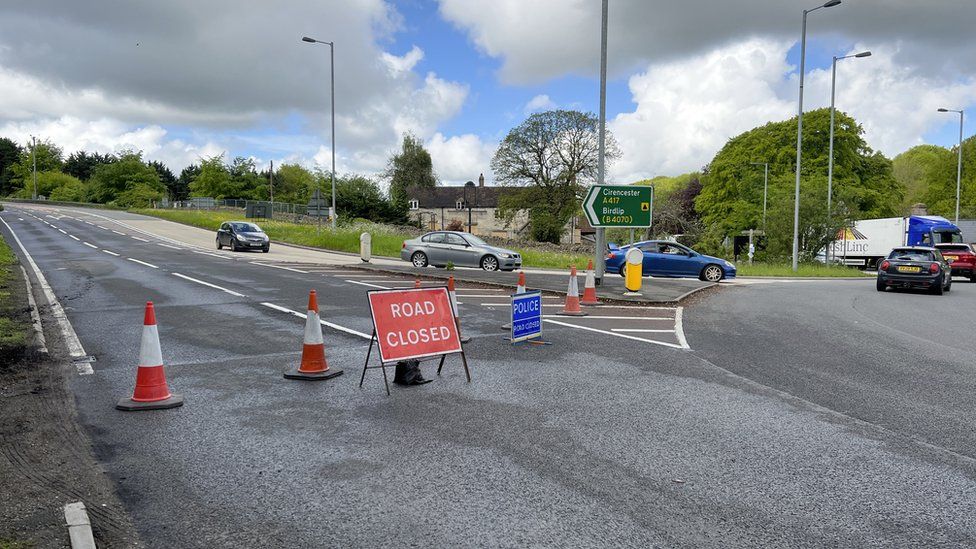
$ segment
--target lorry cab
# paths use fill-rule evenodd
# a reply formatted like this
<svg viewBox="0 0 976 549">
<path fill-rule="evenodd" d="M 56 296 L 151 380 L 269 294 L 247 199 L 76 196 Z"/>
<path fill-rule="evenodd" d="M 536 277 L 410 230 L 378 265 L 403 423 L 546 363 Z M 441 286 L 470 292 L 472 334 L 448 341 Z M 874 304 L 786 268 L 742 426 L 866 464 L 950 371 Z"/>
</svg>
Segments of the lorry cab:
<svg viewBox="0 0 976 549">
<path fill-rule="evenodd" d="M 911 216 L 908 221 L 906 233 L 906 246 L 927 246 L 931 247 L 937 244 L 962 243 L 963 239 L 960 229 L 948 220 L 938 216 Z"/>
</svg>

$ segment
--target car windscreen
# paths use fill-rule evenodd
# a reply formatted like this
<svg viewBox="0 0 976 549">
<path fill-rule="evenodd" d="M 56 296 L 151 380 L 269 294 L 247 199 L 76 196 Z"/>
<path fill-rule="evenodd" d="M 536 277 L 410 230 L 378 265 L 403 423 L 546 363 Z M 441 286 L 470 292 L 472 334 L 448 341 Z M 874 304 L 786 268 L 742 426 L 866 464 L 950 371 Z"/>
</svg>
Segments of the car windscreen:
<svg viewBox="0 0 976 549">
<path fill-rule="evenodd" d="M 233 229 L 237 232 L 262 232 L 260 228 L 254 224 L 246 223 L 233 223 Z"/>
<path fill-rule="evenodd" d="M 475 236 L 467 233 L 464 237 L 471 245 L 476 246 L 489 246 L 486 242 L 479 238 Z"/>
<path fill-rule="evenodd" d="M 972 250 L 968 244 L 954 244 L 952 245 L 939 245 L 938 249 L 944 252 L 971 252 Z"/>
<path fill-rule="evenodd" d="M 919 250 L 895 250 L 889 255 L 889 259 L 904 261 L 933 261 L 934 257 L 932 252 Z"/>
</svg>

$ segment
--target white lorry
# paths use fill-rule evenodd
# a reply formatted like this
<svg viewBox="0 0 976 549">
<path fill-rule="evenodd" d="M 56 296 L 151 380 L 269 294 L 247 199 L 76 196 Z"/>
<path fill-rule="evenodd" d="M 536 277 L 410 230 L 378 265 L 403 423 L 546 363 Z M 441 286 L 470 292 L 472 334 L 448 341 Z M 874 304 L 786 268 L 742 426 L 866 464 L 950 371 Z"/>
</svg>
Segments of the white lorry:
<svg viewBox="0 0 976 549">
<path fill-rule="evenodd" d="M 888 256 L 893 248 L 907 245 L 930 246 L 940 243 L 963 243 L 960 229 L 948 220 L 937 216 L 911 216 L 856 221 L 854 226 L 842 230 L 829 248 L 829 261 L 868 268 L 874 268 L 881 259 Z"/>
</svg>

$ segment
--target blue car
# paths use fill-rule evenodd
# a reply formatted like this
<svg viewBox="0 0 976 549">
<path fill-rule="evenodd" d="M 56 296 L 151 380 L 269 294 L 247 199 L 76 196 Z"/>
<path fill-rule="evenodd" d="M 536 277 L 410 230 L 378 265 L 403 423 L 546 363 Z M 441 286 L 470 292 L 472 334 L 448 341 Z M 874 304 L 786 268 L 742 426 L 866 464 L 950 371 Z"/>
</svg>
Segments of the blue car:
<svg viewBox="0 0 976 549">
<path fill-rule="evenodd" d="M 632 244 L 643 252 L 642 276 L 673 277 L 697 277 L 708 282 L 717 282 L 723 279 L 731 279 L 736 277 L 736 266 L 725 260 L 701 254 L 683 245 L 670 241 L 651 240 Z M 606 272 L 624 275 L 625 255 L 632 245 L 619 247 L 614 244 L 609 244 L 606 259 Z"/>
</svg>

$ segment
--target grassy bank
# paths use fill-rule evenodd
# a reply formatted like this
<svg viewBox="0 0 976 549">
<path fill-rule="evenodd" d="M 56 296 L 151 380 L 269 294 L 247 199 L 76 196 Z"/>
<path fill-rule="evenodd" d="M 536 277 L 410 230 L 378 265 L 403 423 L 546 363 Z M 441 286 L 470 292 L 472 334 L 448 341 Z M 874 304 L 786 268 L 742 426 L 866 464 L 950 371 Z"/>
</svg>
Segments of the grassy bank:
<svg viewBox="0 0 976 549">
<path fill-rule="evenodd" d="M 313 226 L 277 221 L 258 221 L 260 225 L 272 240 L 330 250 L 358 253 L 360 234 L 365 231 L 372 235 L 372 253 L 377 256 L 398 257 L 403 240 L 418 236 L 424 232 L 419 229 L 413 232 L 395 230 L 387 226 L 374 224 L 362 224 L 338 227 L 334 232 L 325 226 L 319 235 Z M 178 210 L 139 209 L 131 211 L 214 231 L 225 221 L 232 218 L 240 218 L 239 212 L 199 210 Z M 568 268 L 572 263 L 581 269 L 586 267 L 589 255 L 526 249 L 518 251 L 522 254 L 524 267 L 547 268 Z"/>
<path fill-rule="evenodd" d="M 798 271 L 794 273 L 790 263 L 756 263 L 749 265 L 747 261 L 736 264 L 738 276 L 775 277 L 856 277 L 867 276 L 861 271 L 855 268 L 836 265 L 827 265 L 819 263 L 803 263 L 798 266 Z"/>
<path fill-rule="evenodd" d="M 11 248 L 0 238 L 0 358 L 10 357 L 21 353 L 27 346 L 30 340 L 30 326 L 24 319 L 26 295 L 21 295 L 24 290 L 21 273 L 16 258 Z"/>
</svg>

